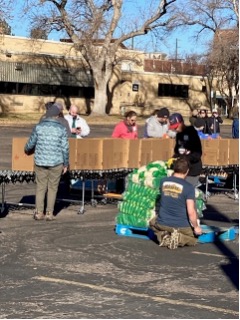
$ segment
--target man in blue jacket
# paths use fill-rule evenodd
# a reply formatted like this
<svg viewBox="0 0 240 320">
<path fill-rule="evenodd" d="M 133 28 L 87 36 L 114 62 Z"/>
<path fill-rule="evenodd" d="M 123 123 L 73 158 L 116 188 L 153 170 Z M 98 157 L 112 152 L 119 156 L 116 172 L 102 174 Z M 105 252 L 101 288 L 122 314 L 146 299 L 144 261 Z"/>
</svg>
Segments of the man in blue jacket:
<svg viewBox="0 0 240 320">
<path fill-rule="evenodd" d="M 53 220 L 53 213 L 56 197 L 61 176 L 62 173 L 66 173 L 69 165 L 69 147 L 67 131 L 66 129 L 58 120 L 61 111 L 56 105 L 52 105 L 46 113 L 46 118 L 41 121 L 33 130 L 29 139 L 25 146 L 25 153 L 28 154 L 34 151 L 34 158 L 35 166 L 34 168 L 36 176 L 36 201 L 34 219 L 37 220 L 42 220 L 46 218 L 47 222 Z M 46 216 L 44 213 L 44 200 L 47 191 L 47 199 Z"/>
</svg>

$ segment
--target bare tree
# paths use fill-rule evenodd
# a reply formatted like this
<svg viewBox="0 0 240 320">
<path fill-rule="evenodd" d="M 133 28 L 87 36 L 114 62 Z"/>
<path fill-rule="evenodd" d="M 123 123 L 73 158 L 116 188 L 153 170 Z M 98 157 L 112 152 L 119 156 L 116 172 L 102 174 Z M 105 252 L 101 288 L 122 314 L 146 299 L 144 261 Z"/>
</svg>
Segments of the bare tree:
<svg viewBox="0 0 240 320">
<path fill-rule="evenodd" d="M 95 95 L 94 104 L 92 114 L 106 114 L 107 94 L 108 84 L 114 69 L 116 63 L 117 53 L 122 44 L 128 40 L 140 36 L 146 35 L 148 32 L 166 25 L 168 22 L 167 18 L 163 20 L 163 16 L 167 15 L 167 8 L 177 0 L 155 0 L 147 1 L 99 0 L 29 0 L 25 2 L 25 11 L 28 12 L 31 8 L 32 28 L 46 30 L 49 32 L 52 30 L 65 31 L 67 35 L 73 43 L 76 50 L 80 51 L 82 56 L 92 73 L 94 81 Z"/>
<path fill-rule="evenodd" d="M 205 35 L 210 32 L 214 33 L 219 30 L 238 26 L 239 12 L 239 5 L 238 1 L 234 0 L 179 0 L 173 8 L 172 13 L 174 17 L 171 21 L 167 26 L 168 31 L 173 30 L 177 28 L 185 28 L 190 26 L 194 26 L 196 31 L 195 33 L 195 37 L 198 38 Z"/>
<path fill-rule="evenodd" d="M 13 4 L 12 0 L 0 0 L 0 34 L 5 34 L 10 35 L 11 33 L 11 27 L 9 24 L 9 22 L 12 18 L 11 14 L 12 10 L 12 4 Z"/>
<path fill-rule="evenodd" d="M 206 53 L 201 57 L 207 66 L 208 73 L 203 75 L 206 86 L 206 96 L 211 107 L 212 105 L 212 98 L 211 94 L 217 78 L 217 89 L 221 94 L 227 105 L 230 114 L 233 103 L 232 103 L 234 96 L 238 95 L 239 89 L 239 8 L 239 2 L 236 0 L 184 0 L 185 8 L 183 8 L 181 0 L 177 2 L 173 9 L 172 15 L 174 17 L 166 27 L 168 31 L 176 30 L 176 28 L 189 28 L 194 26 L 195 30 L 195 35 L 196 41 L 212 33 L 214 39 L 210 42 L 205 41 L 206 47 Z"/>
<path fill-rule="evenodd" d="M 225 102 L 227 106 L 228 111 L 228 115 L 231 116 L 232 110 L 234 106 L 234 99 L 238 97 L 239 91 L 239 43 L 238 39 L 239 33 L 237 28 L 235 29 L 227 29 L 216 32 L 212 46 L 209 54 L 207 59 L 207 63 L 209 71 L 208 77 L 214 77 L 217 81 L 217 88 Z"/>
</svg>

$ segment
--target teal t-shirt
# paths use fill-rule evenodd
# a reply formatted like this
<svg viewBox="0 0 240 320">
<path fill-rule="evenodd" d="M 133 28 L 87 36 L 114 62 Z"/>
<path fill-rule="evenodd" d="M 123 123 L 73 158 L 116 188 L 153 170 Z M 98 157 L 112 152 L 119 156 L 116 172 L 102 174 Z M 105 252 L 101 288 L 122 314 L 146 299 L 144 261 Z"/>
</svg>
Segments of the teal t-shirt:
<svg viewBox="0 0 240 320">
<path fill-rule="evenodd" d="M 173 176 L 162 179 L 160 187 L 161 194 L 159 210 L 157 221 L 159 224 L 172 227 L 189 227 L 190 225 L 187 212 L 186 204 L 186 200 L 189 199 L 195 200 L 195 190 L 193 186 L 188 182 L 183 179 L 176 177 Z"/>
</svg>

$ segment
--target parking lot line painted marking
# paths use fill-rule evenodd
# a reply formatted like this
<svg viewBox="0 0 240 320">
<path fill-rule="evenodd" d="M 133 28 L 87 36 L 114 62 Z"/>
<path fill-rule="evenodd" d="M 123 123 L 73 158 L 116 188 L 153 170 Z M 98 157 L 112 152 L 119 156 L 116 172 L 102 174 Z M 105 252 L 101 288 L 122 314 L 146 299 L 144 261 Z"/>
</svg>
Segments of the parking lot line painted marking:
<svg viewBox="0 0 240 320">
<path fill-rule="evenodd" d="M 191 253 L 195 254 L 204 255 L 218 257 L 225 258 L 238 259 L 238 257 L 236 256 L 228 256 L 219 254 L 215 254 L 203 252 L 200 252 L 194 251 Z"/>
<path fill-rule="evenodd" d="M 141 298 L 150 299 L 157 302 L 162 302 L 175 305 L 179 305 L 196 308 L 200 309 L 204 309 L 209 311 L 216 312 L 225 313 L 234 315 L 238 315 L 240 313 L 238 312 L 233 310 L 214 307 L 206 305 L 201 304 L 193 303 L 186 301 L 170 299 L 158 296 L 154 297 L 146 294 L 137 293 L 111 288 L 106 287 L 99 285 L 100 286 L 80 282 L 61 279 L 42 276 L 38 276 L 33 278 L 34 279 L 41 281 L 61 284 L 72 285 L 76 286 L 89 288 L 93 290 L 102 291 L 109 293 L 121 294 L 126 295 L 133 297 Z"/>
</svg>

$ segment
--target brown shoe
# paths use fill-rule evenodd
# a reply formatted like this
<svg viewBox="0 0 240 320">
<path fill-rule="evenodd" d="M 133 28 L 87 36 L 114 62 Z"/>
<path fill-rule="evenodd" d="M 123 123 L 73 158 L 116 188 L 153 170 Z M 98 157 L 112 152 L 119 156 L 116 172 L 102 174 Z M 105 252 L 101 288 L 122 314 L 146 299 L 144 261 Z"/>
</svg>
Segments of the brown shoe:
<svg viewBox="0 0 240 320">
<path fill-rule="evenodd" d="M 52 212 L 47 212 L 46 215 L 46 221 L 50 221 L 54 220 L 54 217 Z"/>
<path fill-rule="evenodd" d="M 40 212 L 35 212 L 33 218 L 36 220 L 44 220 L 45 216 L 44 213 Z"/>
</svg>

